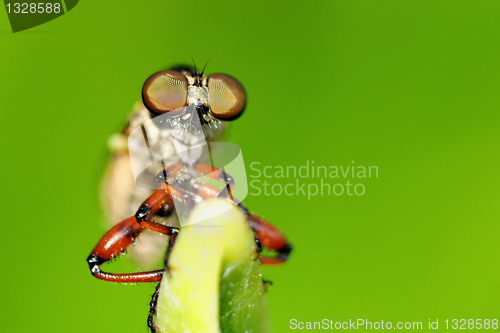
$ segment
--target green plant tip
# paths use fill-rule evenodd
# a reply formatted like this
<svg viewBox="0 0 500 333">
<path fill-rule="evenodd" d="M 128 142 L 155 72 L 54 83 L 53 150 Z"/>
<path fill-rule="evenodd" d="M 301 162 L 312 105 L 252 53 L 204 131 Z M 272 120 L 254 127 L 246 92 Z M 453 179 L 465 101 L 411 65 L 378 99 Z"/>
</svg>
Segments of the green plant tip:
<svg viewBox="0 0 500 333">
<path fill-rule="evenodd" d="M 263 286 L 253 232 L 249 228 L 244 215 L 230 203 L 222 199 L 212 199 L 201 204 L 192 211 L 186 227 L 182 228 L 169 260 L 170 274 L 166 273 L 161 283 L 157 309 L 156 323 L 161 332 L 182 332 L 227 333 L 231 332 L 246 333 L 265 333 L 270 331 Z"/>
</svg>

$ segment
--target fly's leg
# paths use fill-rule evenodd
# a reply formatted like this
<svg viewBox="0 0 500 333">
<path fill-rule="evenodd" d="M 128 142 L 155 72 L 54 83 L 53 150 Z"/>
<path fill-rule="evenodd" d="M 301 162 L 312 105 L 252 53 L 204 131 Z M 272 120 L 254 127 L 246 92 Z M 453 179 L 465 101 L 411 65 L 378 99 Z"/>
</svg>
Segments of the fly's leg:
<svg viewBox="0 0 500 333">
<path fill-rule="evenodd" d="M 152 296 L 150 303 L 150 307 L 147 321 L 147 325 L 151 331 L 152 333 L 159 332 L 159 330 L 158 326 L 154 323 L 154 319 L 156 315 L 156 308 L 158 300 L 161 281 L 157 286 L 155 291 Z"/>
<path fill-rule="evenodd" d="M 264 289 L 267 293 L 267 291 L 272 285 L 274 283 L 270 280 L 268 280 L 262 279 L 263 287 L 264 285 Z"/>
<path fill-rule="evenodd" d="M 183 166 L 180 164 L 176 164 L 164 169 L 157 175 L 156 180 L 163 187 L 161 198 L 157 198 L 153 195 L 148 198 L 139 208 L 135 215 L 136 221 L 143 227 L 158 232 L 169 235 L 169 242 L 165 257 L 165 271 L 169 272 L 168 260 L 173 249 L 179 229 L 170 227 L 150 221 L 151 217 L 163 207 L 172 207 L 173 203 L 172 195 L 180 199 L 182 198 L 182 193 L 176 186 L 172 186 L 167 183 L 168 178 L 175 177 Z M 156 308 L 161 284 L 161 280 L 152 296 L 147 322 L 147 324 L 152 333 L 159 332 L 158 326 L 153 322 L 156 315 Z"/>
<path fill-rule="evenodd" d="M 97 244 L 87 259 L 88 266 L 93 276 L 99 279 L 106 281 L 127 283 L 144 282 L 156 282 L 160 281 L 163 275 L 163 270 L 149 271 L 145 272 L 120 274 L 103 272 L 99 266 L 105 262 L 115 258 L 119 253 L 123 253 L 128 246 L 133 243 L 136 238 L 140 235 L 144 228 L 138 224 L 135 217 L 130 217 L 115 226 L 105 234 Z"/>
<path fill-rule="evenodd" d="M 159 332 L 159 328 L 154 322 L 156 314 L 156 310 L 159 294 L 161 284 L 161 280 L 157 286 L 155 291 L 152 296 L 149 312 L 147 320 L 147 325 L 151 331 L 151 333 Z M 168 262 L 171 253 L 177 237 L 178 233 L 179 232 L 175 232 L 170 235 L 168 247 L 165 256 L 165 271 L 169 274 L 170 268 Z M 154 222 L 149 222 L 152 223 Z"/>
<path fill-rule="evenodd" d="M 258 255 L 256 259 L 259 258 L 261 251 L 262 253 L 263 248 L 259 238 L 255 237 L 256 249 L 256 251 Z M 264 279 L 262 279 L 262 283 L 264 287 L 264 289 L 267 293 L 267 291 L 272 284 L 272 281 Z"/>
<path fill-rule="evenodd" d="M 163 233 L 162 230 L 166 229 L 161 227 L 163 225 L 153 222 L 147 223 L 151 220 L 152 216 L 160 212 L 163 215 L 168 215 L 173 207 L 173 197 L 181 198 L 182 194 L 176 188 L 172 189 L 167 182 L 168 179 L 177 176 L 177 175 L 183 167 L 183 164 L 176 163 L 166 168 L 165 168 L 157 175 L 155 179 L 164 190 L 157 190 L 141 204 L 135 215 L 137 220 L 144 228 Z"/>
<path fill-rule="evenodd" d="M 168 259 L 175 243 L 179 230 L 178 228 L 174 227 L 167 226 L 162 224 L 151 221 L 151 218 L 165 203 L 158 204 L 155 200 L 151 200 L 151 196 L 142 204 L 135 215 L 135 219 L 141 227 L 157 232 L 164 234 L 169 236 L 169 242 L 165 257 L 165 270 L 169 273 Z M 178 189 L 174 186 L 168 186 L 169 190 L 173 193 L 180 193 Z M 172 195 L 168 194 L 169 196 L 168 204 L 171 206 L 173 205 Z M 165 190 L 157 190 L 163 193 L 169 193 Z"/>
<path fill-rule="evenodd" d="M 292 249 L 292 247 L 278 230 L 265 220 L 249 213 L 248 216 L 248 222 L 256 237 L 261 245 L 266 248 L 273 250 L 277 252 L 277 257 L 260 257 L 260 262 L 263 264 L 269 264 L 269 265 L 282 263 L 286 261 Z"/>
<path fill-rule="evenodd" d="M 232 198 L 232 191 L 234 187 L 234 181 L 233 177 L 228 174 L 224 171 L 213 166 L 209 164 L 203 163 L 199 163 L 195 165 L 196 169 L 205 176 L 214 180 L 226 183 L 228 197 Z"/>
<path fill-rule="evenodd" d="M 135 273 L 120 274 L 103 272 L 99 266 L 105 262 L 110 260 L 126 250 L 126 248 L 132 244 L 145 228 L 173 237 L 178 233 L 179 229 L 149 221 L 150 216 L 161 209 L 170 209 L 172 202 L 171 194 L 162 189 L 154 192 L 141 206 L 135 216 L 126 219 L 115 226 L 104 235 L 95 247 L 87 259 L 90 270 L 93 276 L 99 279 L 107 281 L 127 283 L 144 282 L 157 282 L 161 280 L 164 270 L 159 270 Z M 147 210 L 147 214 L 143 215 L 140 213 Z"/>
<path fill-rule="evenodd" d="M 178 235 L 178 233 L 174 233 L 169 239 L 169 242 L 168 247 L 166 252 L 164 261 L 165 267 L 165 271 L 168 273 L 170 273 L 169 259 Z"/>
</svg>

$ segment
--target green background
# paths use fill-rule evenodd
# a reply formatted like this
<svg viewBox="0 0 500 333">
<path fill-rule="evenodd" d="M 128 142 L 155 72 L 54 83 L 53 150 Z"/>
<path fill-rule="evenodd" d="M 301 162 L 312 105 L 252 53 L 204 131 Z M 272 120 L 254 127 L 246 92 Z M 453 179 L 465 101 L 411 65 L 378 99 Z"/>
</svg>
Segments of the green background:
<svg viewBox="0 0 500 333">
<path fill-rule="evenodd" d="M 247 196 L 245 204 L 281 228 L 296 248 L 288 263 L 280 267 L 263 268 L 264 277 L 275 282 L 267 295 L 274 332 L 288 332 L 290 319 L 312 321 L 326 318 L 336 321 L 363 318 L 373 321 L 423 321 L 450 318 L 499 318 L 500 296 L 499 114 L 500 104 L 500 1 L 351 1 L 312 2 L 224 1 L 157 1 L 153 2 L 83 1 L 64 16 L 30 30 L 12 34 L 5 11 L 0 10 L 0 68 L 2 216 L 2 249 L 0 324 L 2 332 L 146 332 L 147 307 L 155 285 L 120 285 L 99 281 L 90 276 L 85 259 L 104 231 L 97 193 L 99 178 L 106 159 L 106 139 L 124 123 L 140 93 L 143 82 L 153 72 L 178 63 L 190 63 L 187 46 L 200 66 L 221 48 L 209 65 L 207 73 L 226 72 L 241 80 L 248 92 L 248 104 L 244 116 L 235 122 L 229 139 L 241 147 L 247 167 L 256 160 L 264 165 L 301 166 L 308 160 L 318 165 L 377 165 L 380 178 L 365 181 L 365 196 L 316 196 L 309 200 L 302 196 Z M 138 270 L 126 258 L 113 267 L 119 270 Z M 270 179 L 272 183 L 288 184 L 291 179 Z"/>
</svg>

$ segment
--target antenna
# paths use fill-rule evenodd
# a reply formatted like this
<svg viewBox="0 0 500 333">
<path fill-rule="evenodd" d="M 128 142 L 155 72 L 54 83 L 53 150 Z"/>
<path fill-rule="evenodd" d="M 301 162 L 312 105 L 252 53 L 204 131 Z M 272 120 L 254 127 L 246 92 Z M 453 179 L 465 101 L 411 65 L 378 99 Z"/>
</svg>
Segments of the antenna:
<svg viewBox="0 0 500 333">
<path fill-rule="evenodd" d="M 203 76 L 204 71 L 206 68 L 208 64 L 214 57 L 217 53 L 221 51 L 221 47 L 219 50 L 215 52 L 212 56 L 207 62 L 203 68 L 202 73 L 201 71 L 201 76 Z"/>
<path fill-rule="evenodd" d="M 195 76 L 199 75 L 197 73 L 197 71 L 195 61 L 188 47 L 186 45 L 186 48 L 188 51 L 192 60 L 194 67 Z"/>
</svg>

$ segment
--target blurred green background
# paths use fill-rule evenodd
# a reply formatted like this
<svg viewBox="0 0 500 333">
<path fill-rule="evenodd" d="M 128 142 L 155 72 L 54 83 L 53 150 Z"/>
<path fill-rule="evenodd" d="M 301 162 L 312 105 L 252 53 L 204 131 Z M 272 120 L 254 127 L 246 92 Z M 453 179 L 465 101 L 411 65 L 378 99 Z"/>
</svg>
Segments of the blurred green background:
<svg viewBox="0 0 500 333">
<path fill-rule="evenodd" d="M 290 319 L 302 321 L 365 319 L 373 321 L 422 321 L 461 318 L 499 318 L 500 150 L 500 3 L 496 1 L 418 1 L 309 1 L 281 2 L 249 1 L 156 1 L 152 2 L 82 1 L 69 14 L 29 30 L 12 35 L 5 11 L 0 10 L 0 89 L 3 129 L 0 134 L 3 220 L 0 325 L 2 332 L 146 332 L 146 316 L 154 285 L 119 285 L 100 281 L 90 276 L 85 259 L 104 231 L 98 199 L 98 182 L 106 157 L 106 139 L 123 125 L 149 74 L 174 64 L 191 62 L 186 46 L 201 65 L 220 49 L 209 65 L 206 73 L 227 72 L 242 81 L 249 95 L 245 115 L 233 124 L 230 140 L 241 146 L 246 165 L 256 161 L 264 165 L 300 166 L 311 160 L 317 165 L 377 165 L 380 178 L 365 180 L 366 195 L 354 196 L 247 196 L 245 204 L 281 228 L 296 248 L 287 265 L 262 269 L 264 277 L 275 282 L 267 295 L 274 332 L 290 332 Z M 138 270 L 125 258 L 116 267 L 120 270 Z M 294 179 L 270 179 L 271 183 L 287 184 Z"/>
</svg>

